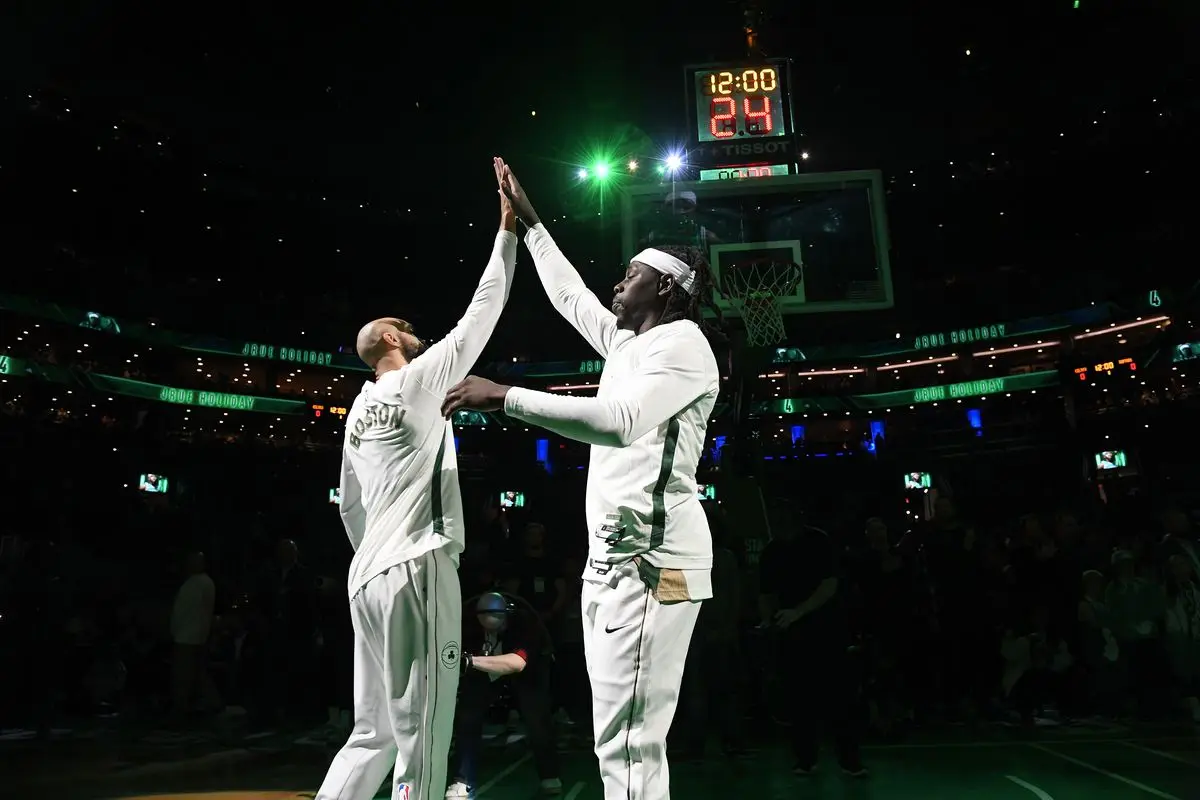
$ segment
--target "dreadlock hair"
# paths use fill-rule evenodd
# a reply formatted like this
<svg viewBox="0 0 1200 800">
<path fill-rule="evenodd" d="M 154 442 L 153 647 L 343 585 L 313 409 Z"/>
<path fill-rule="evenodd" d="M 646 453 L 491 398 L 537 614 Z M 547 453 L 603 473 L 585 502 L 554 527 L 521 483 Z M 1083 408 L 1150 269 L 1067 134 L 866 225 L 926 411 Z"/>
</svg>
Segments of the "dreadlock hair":
<svg viewBox="0 0 1200 800">
<path fill-rule="evenodd" d="M 725 325 L 722 313 L 714 300 L 715 284 L 707 261 L 701 249 L 692 246 L 672 245 L 658 245 L 657 249 L 683 262 L 693 269 L 695 276 L 693 285 L 694 293 L 689 293 L 676 282 L 667 298 L 666 305 L 659 324 L 664 324 L 681 320 L 689 320 L 697 324 L 711 343 L 727 342 L 728 338 L 724 330 Z M 716 316 L 716 323 L 712 324 L 703 317 L 702 308 L 708 308 Z"/>
</svg>

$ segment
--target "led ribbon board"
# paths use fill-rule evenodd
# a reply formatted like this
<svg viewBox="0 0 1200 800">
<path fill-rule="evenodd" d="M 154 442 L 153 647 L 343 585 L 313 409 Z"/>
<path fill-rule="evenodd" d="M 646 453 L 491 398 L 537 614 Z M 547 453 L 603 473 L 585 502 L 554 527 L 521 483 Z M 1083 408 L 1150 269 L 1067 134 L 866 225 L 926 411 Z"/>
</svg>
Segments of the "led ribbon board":
<svg viewBox="0 0 1200 800">
<path fill-rule="evenodd" d="M 241 350 L 240 355 L 252 358 L 262 358 L 306 365 L 329 366 L 333 364 L 334 354 L 327 352 L 257 343 L 244 343 Z"/>
<path fill-rule="evenodd" d="M 753 413 L 760 414 L 770 413 L 779 415 L 837 410 L 865 410 L 884 409 L 949 400 L 969 398 L 1058 386 L 1060 382 L 1058 371 L 1053 370 L 1037 372 L 881 393 L 854 395 L 843 399 L 818 397 L 806 398 L 784 398 L 755 404 Z"/>
<path fill-rule="evenodd" d="M 227 355 L 242 358 L 272 361 L 289 365 L 325 367 L 359 371 L 369 371 L 361 361 L 352 355 L 308 348 L 300 348 L 264 342 L 248 342 L 236 343 L 209 336 L 202 337 L 180 337 L 179 346 L 190 351 Z"/>
<path fill-rule="evenodd" d="M 186 334 L 168 331 L 136 321 L 119 322 L 111 317 L 16 295 L 0 294 L 0 309 L 90 329 L 156 345 L 237 357 L 271 360 L 289 364 L 318 366 L 369 372 L 363 363 L 353 354 L 292 347 L 270 343 L 229 341 L 216 336 Z"/>
<path fill-rule="evenodd" d="M 1009 337 L 1006 324 L 1001 324 L 978 326 L 951 330 L 924 335 L 916 336 L 913 345 L 913 350 L 921 350 L 949 345 L 981 343 Z"/>
<path fill-rule="evenodd" d="M 515 374 L 532 378 L 560 378 L 598 375 L 603 371 L 604 359 L 590 359 L 579 361 L 542 362 L 522 365 L 512 365 L 512 370 L 506 365 L 502 365 L 504 374 Z"/>
<path fill-rule="evenodd" d="M 181 405 L 237 411 L 295 415 L 308 412 L 309 404 L 303 401 L 180 388 L 106 375 L 90 374 L 85 378 L 98 390 L 154 401 Z"/>
</svg>

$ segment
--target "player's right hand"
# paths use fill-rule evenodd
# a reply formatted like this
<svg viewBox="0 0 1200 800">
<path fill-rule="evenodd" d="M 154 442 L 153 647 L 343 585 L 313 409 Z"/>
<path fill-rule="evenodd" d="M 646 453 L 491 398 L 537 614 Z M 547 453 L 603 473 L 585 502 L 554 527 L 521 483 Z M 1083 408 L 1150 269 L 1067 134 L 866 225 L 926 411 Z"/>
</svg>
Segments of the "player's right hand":
<svg viewBox="0 0 1200 800">
<path fill-rule="evenodd" d="M 502 159 L 498 159 L 503 170 L 498 176 L 498 181 L 501 191 L 510 201 L 518 218 L 528 226 L 532 227 L 540 221 L 535 210 L 532 206 L 512 170 Z"/>
<path fill-rule="evenodd" d="M 501 215 L 500 226 L 503 231 L 515 232 L 516 226 L 516 215 L 511 201 L 502 188 L 498 192 L 500 199 L 500 209 Z M 494 157 L 493 161 L 494 171 L 497 179 L 498 185 L 502 186 L 504 177 L 504 162 L 499 157 Z"/>
</svg>

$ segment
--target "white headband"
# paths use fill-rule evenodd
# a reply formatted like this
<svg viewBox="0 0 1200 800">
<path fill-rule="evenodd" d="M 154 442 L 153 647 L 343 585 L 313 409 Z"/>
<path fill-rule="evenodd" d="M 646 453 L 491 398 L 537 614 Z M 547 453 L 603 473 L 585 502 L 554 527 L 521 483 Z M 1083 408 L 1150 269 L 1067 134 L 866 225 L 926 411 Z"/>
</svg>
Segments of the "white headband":
<svg viewBox="0 0 1200 800">
<path fill-rule="evenodd" d="M 650 247 L 636 255 L 631 261 L 645 264 L 666 275 L 673 277 L 681 288 L 689 294 L 694 294 L 696 289 L 695 282 L 695 271 L 684 262 L 668 253 Z"/>
</svg>

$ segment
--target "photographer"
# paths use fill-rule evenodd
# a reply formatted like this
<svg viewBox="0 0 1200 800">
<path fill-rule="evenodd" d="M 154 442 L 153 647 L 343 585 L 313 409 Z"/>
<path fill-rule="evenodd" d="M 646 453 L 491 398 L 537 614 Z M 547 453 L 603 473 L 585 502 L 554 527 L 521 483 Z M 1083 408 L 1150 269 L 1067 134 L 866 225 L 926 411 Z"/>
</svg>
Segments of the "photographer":
<svg viewBox="0 0 1200 800">
<path fill-rule="evenodd" d="M 514 604 L 499 593 L 485 593 L 478 598 L 474 615 L 464 614 L 463 661 L 455 733 L 458 761 L 455 777 L 445 796 L 448 800 L 471 797 L 476 784 L 478 759 L 484 721 L 495 697 L 496 682 L 502 679 L 507 681 L 526 729 L 544 795 L 559 795 L 562 789 L 553 730 L 550 684 L 551 642 L 535 611 Z"/>
</svg>

